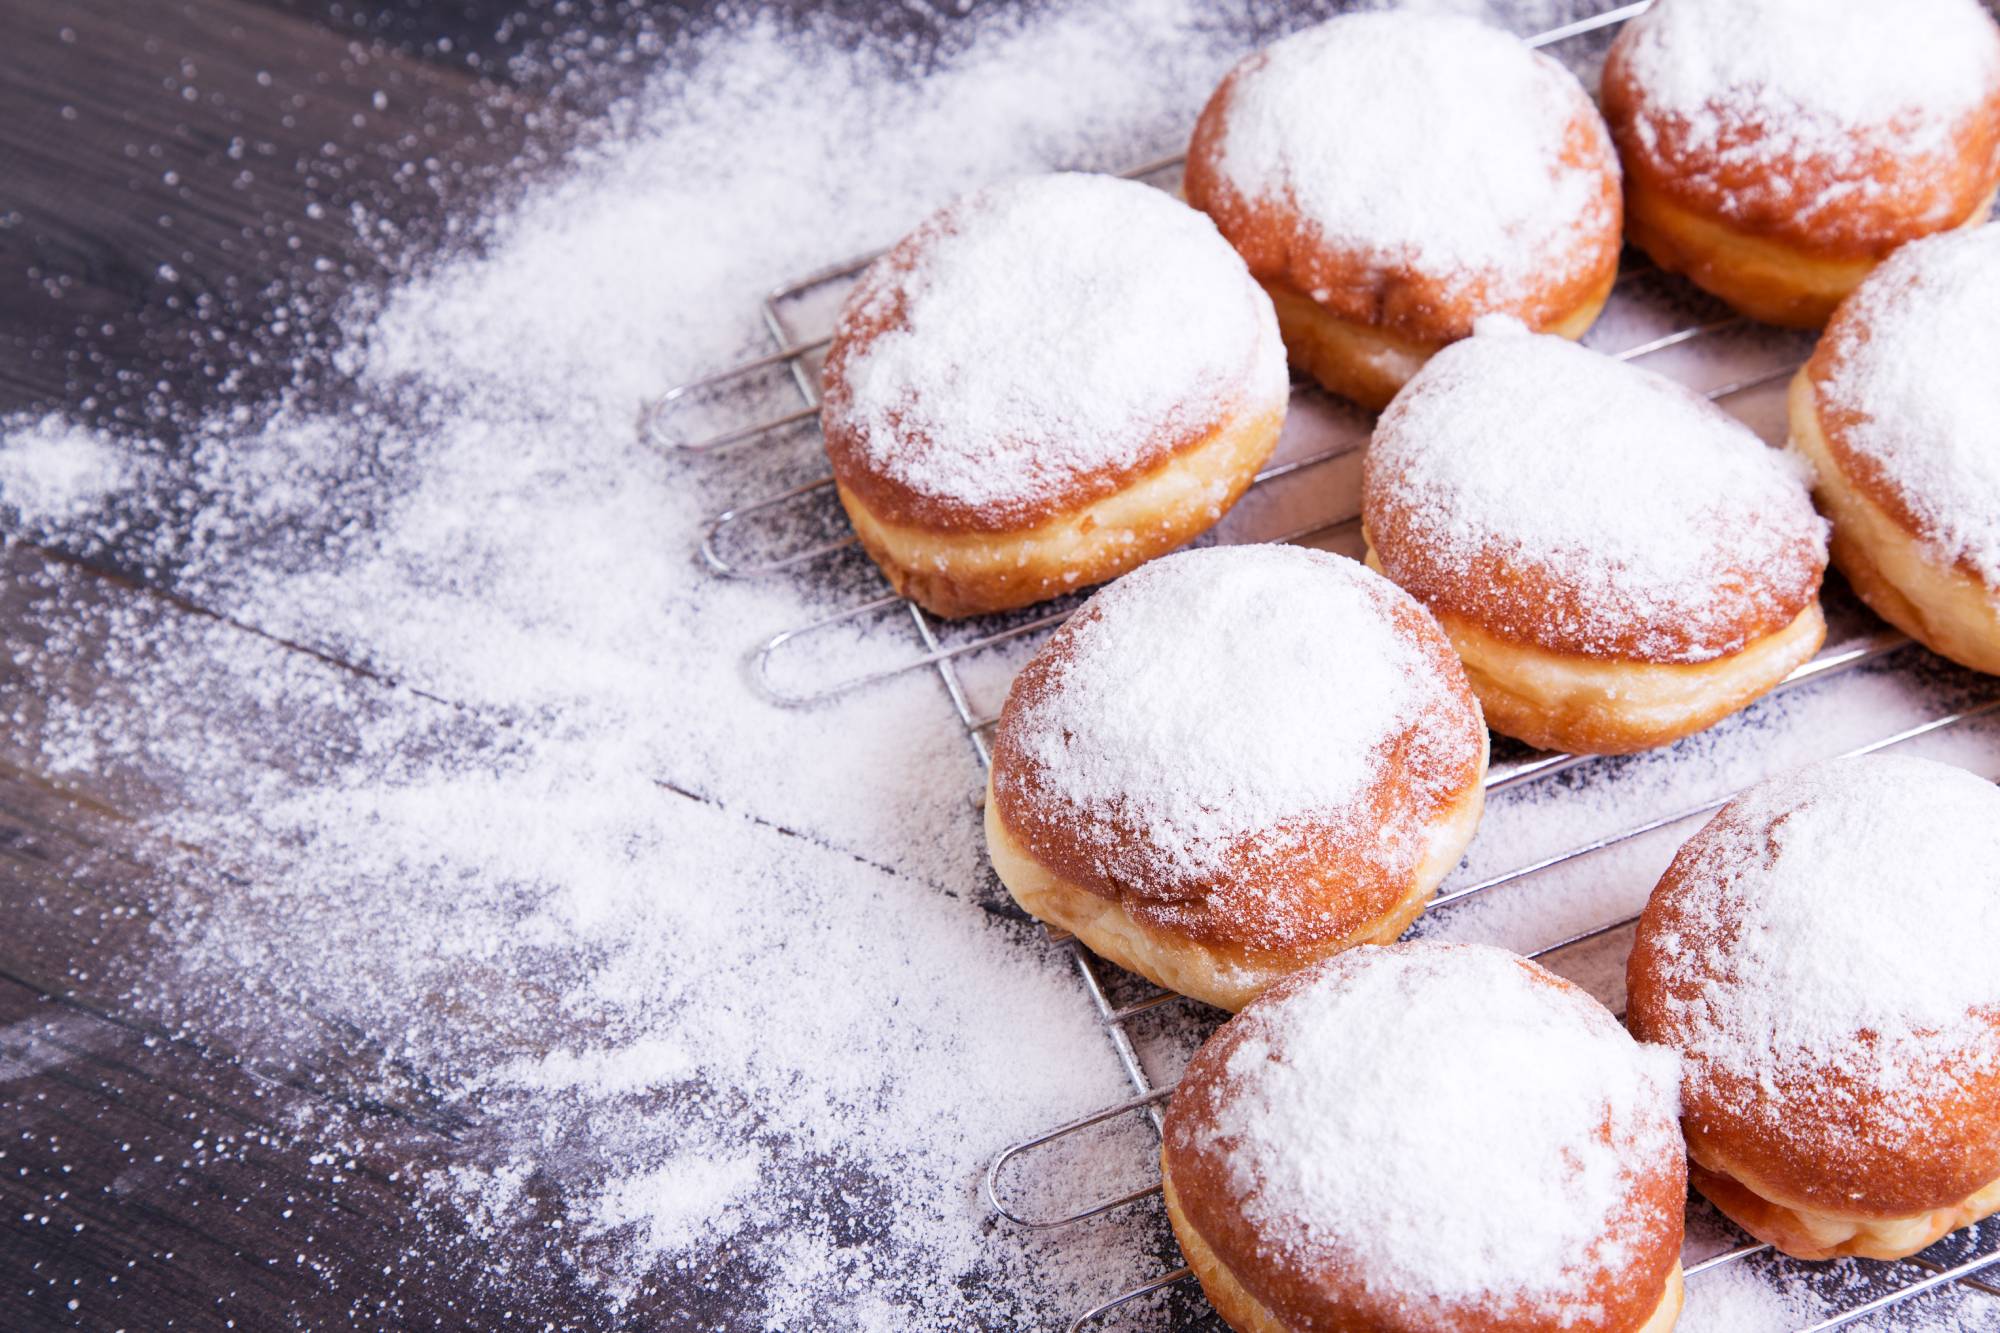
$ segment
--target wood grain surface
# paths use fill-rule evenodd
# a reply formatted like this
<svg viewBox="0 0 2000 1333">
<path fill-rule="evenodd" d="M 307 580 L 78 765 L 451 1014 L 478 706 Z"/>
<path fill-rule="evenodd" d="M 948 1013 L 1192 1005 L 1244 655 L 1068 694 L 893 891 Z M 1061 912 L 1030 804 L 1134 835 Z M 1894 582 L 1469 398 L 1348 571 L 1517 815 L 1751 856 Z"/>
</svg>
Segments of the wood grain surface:
<svg viewBox="0 0 2000 1333">
<path fill-rule="evenodd" d="M 316 1033 L 313 1063 L 300 1066 L 199 1042 L 132 1012 L 126 990 L 155 946 L 143 887 L 160 876 L 226 875 L 193 850 L 152 844 L 125 815 L 167 795 L 173 775 L 130 772 L 83 791 L 42 771 L 37 719 L 50 700 L 118 689 L 116 669 L 85 643 L 22 662 L 29 608 L 59 602 L 70 620 L 110 607 L 124 616 L 194 618 L 218 633 L 249 633 L 146 586 L 160 575 L 116 546 L 53 553 L 14 541 L 0 560 L 0 903 L 0 1328 L 160 1329 L 602 1327 L 598 1298 L 567 1283 L 532 1225 L 506 1237 L 468 1234 L 413 1208 L 423 1168 L 452 1159 L 461 1125 L 409 1074 L 347 1034 Z M 556 31 L 555 21 L 502 23 L 518 7 L 471 0 L 425 7 L 241 1 L 26 0 L 0 11 L 0 412 L 58 410 L 173 444 L 175 413 L 283 387 L 251 372 L 220 383 L 218 365 L 286 365 L 332 331 L 297 312 L 327 311 L 348 288 L 383 279 L 382 248 L 357 244 L 354 209 L 404 232 L 417 253 L 439 226 L 559 149 L 575 115 L 558 91 L 507 83 L 507 58 Z M 492 1280 L 497 1257 L 516 1265 L 522 1281 Z"/>
</svg>

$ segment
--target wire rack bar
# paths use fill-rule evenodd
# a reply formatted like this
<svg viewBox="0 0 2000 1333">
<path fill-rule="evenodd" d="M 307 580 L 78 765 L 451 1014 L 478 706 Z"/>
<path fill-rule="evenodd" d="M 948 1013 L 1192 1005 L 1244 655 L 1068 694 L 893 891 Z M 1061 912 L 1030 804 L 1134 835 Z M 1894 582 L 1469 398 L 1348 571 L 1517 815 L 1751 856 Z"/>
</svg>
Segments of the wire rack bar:
<svg viewBox="0 0 2000 1333">
<path fill-rule="evenodd" d="M 2000 1250 L 1993 1250 L 1948 1267 L 1939 1267 L 1925 1278 L 1887 1292 L 1862 1304 L 1805 1327 L 1796 1333 L 1823 1333 L 1849 1325 L 1869 1315 L 1886 1310 L 1954 1282 L 1968 1277 L 2000 1262 Z M 1980 1283 L 1976 1289 L 1991 1290 L 1986 1284 Z"/>
<path fill-rule="evenodd" d="M 1980 1278 L 1969 1276 L 1961 1276 L 1956 1280 L 1963 1286 L 1990 1296 L 2000 1297 L 2000 1287 Z M 1947 1272 L 1946 1266 L 1919 1256 L 1911 1256 L 1906 1262 L 1935 1274 Z M 1992 1258 L 1983 1262 L 1993 1262 Z M 1998 1253 L 1994 1258 L 2000 1258 Z"/>
</svg>

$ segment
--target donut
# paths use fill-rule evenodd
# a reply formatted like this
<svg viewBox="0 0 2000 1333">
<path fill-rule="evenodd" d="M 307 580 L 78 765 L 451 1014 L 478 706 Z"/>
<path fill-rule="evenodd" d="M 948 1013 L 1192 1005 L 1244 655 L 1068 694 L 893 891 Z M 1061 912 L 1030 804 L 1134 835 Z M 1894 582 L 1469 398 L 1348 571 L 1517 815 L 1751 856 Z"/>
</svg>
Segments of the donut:
<svg viewBox="0 0 2000 1333">
<path fill-rule="evenodd" d="M 2000 178 L 2000 28 L 1975 0 L 1661 0 L 1618 34 L 1604 68 L 1601 100 L 1625 168 L 1627 237 L 1657 261 L 1758 320 L 1816 328 L 1877 264 L 1907 241 L 1985 220 Z"/>
<path fill-rule="evenodd" d="M 1731 802 L 1681 848 L 1644 908 L 1628 967 L 1629 1023 L 1638 1038 L 1671 1047 L 1683 1056 L 1682 1098 L 1693 1182 L 1715 1205 L 1753 1235 L 1800 1259 L 1907 1257 L 1950 1231 L 2000 1211 L 2000 865 L 2000 789 L 1964 770 L 1913 757 L 1878 755 L 1823 763 L 1761 783 Z"/>
<path fill-rule="evenodd" d="M 1620 753 L 1660 745 L 1710 725 L 1771 688 L 1817 652 L 1826 630 L 1817 595 L 1827 558 L 1825 526 L 1812 507 L 1802 465 L 1696 394 L 1671 380 L 1506 321 L 1494 321 L 1435 357 L 1381 416 L 1364 463 L 1363 526 L 1368 561 L 1427 606 L 1454 641 L 1493 729 L 1540 747 L 1579 753 Z"/>
<path fill-rule="evenodd" d="M 1354 950 L 1287 977 L 1213 1034 L 1182 1075 L 1163 1124 L 1162 1171 L 1166 1209 L 1183 1252 L 1214 1307 L 1234 1329 L 1267 1333 L 1312 1330 L 1498 1333 L 1665 1333 L 1679 1315 L 1686 1158 L 1676 1119 L 1677 1062 L 1669 1051 L 1639 1045 L 1591 995 L 1525 959 L 1491 946 L 1415 942 Z"/>
<path fill-rule="evenodd" d="M 1074 935 L 1097 954 L 1162 985 L 1226 1009 L 1236 1009 L 1282 974 L 1357 943 L 1393 940 L 1415 918 L 1464 850 L 1482 810 L 1488 734 L 1448 641 L 1419 604 L 1353 560 L 1296 546 L 1233 546 L 1172 554 L 1102 589 L 1046 643 L 1013 682 L 994 739 L 985 820 L 989 854 L 999 878 L 1025 911 Z"/>
<path fill-rule="evenodd" d="M 1067 173 L 1019 179 L 973 194 L 932 216 L 867 270 L 839 316 L 824 369 L 821 423 L 838 495 L 863 546 L 899 593 L 940 616 L 957 617 L 1017 607 L 1114 577 L 1210 528 L 1241 495 L 1275 448 L 1290 390 L 1272 305 L 1208 219 L 1161 191 L 1119 178 Z"/>
<path fill-rule="evenodd" d="M 2000 223 L 1913 243 L 1890 258 L 1842 305 L 1790 392 L 1790 417 L 1793 446 L 1814 466 L 1816 497 L 1832 521 L 1832 561 L 1875 612 L 1937 653 L 1977 670 L 2000 675 L 2000 450 L 1994 439 L 2000 415 Z"/>
<path fill-rule="evenodd" d="M 1291 361 L 1333 392 L 1378 410 L 1432 353 L 1469 333 L 1476 317 L 1511 313 L 1534 328 L 1577 337 L 1597 318 L 1615 279 L 1621 243 L 1620 172 L 1608 133 L 1586 90 L 1561 65 L 1511 36 L 1468 19 L 1400 12 L 1343 15 L 1283 39 L 1236 65 L 1211 97 L 1193 131 L 1183 186 L 1189 203 L 1210 214 L 1271 295 Z"/>
</svg>

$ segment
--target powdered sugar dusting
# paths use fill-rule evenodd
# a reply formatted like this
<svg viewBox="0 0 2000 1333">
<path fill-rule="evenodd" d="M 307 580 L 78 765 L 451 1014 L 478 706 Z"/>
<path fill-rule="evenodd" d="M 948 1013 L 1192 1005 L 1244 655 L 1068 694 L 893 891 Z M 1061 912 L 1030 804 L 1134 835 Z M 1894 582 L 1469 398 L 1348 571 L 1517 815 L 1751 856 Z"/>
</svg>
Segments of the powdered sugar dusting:
<svg viewBox="0 0 2000 1333">
<path fill-rule="evenodd" d="M 1528 334 L 1514 321 L 1482 321 L 1479 333 L 1434 357 L 1383 415 L 1369 453 L 1366 511 L 1370 532 L 1389 575 L 1427 601 L 1477 587 L 1481 621 L 1502 620 L 1518 637 L 1584 653 L 1628 653 L 1659 661 L 1703 661 L 1742 647 L 1748 622 L 1766 633 L 1797 615 L 1825 563 L 1825 533 L 1796 462 L 1682 385 L 1551 336 Z M 1493 562 L 1542 573 L 1554 590 L 1515 606 L 1491 570 Z"/>
<path fill-rule="evenodd" d="M 855 432 L 869 464 L 922 497 L 960 508 L 1007 514 L 1059 496 L 1078 481 L 1109 470 L 1120 476 L 1157 462 L 1174 446 L 1234 409 L 1265 411 L 1282 405 L 1288 384 L 1271 304 L 1209 219 L 1152 187 L 1112 177 L 1070 173 L 1028 178 L 988 189 L 944 211 L 862 281 L 844 314 L 828 376 L 828 432 Z M 886 329 L 847 348 L 842 343 L 887 322 Z"/>
<path fill-rule="evenodd" d="M 1815 379 L 1823 407 L 1843 416 L 1837 431 L 1842 447 L 1872 464 L 1914 518 L 1924 541 L 1943 562 L 1964 562 L 1989 584 L 2000 589 L 2000 371 L 2000 225 L 1990 224 L 1972 231 L 1925 239 L 1899 250 L 1869 278 L 1844 307 L 1830 334 L 1826 372 Z"/>
<path fill-rule="evenodd" d="M 1963 769 L 1909 756 L 1880 755 L 1815 765 L 1760 784 L 1731 804 L 1684 848 L 1676 863 L 1657 940 L 1663 997 L 1674 1043 L 1688 1059 L 1692 1088 L 1722 1076 L 1769 1088 L 1811 1089 L 1816 1097 L 1865 1096 L 1870 1116 L 1893 1133 L 1910 1132 L 1926 1118 L 1924 1097 L 1951 1085 L 1967 1064 L 1990 1069 L 2000 1054 L 1993 1026 L 2000 1009 L 2000 789 Z M 1823 1131 L 1777 1104 L 1760 1103 L 1775 1133 L 1815 1135 Z"/>
<path fill-rule="evenodd" d="M 1169 885 L 1202 883 L 1244 857 L 1284 842 L 1288 822 L 1351 819 L 1350 807 L 1379 774 L 1385 745 L 1444 704 L 1436 673 L 1387 617 L 1395 589 L 1351 560 L 1295 547 L 1231 547 L 1188 552 L 1154 562 L 1100 592 L 1049 650 L 1056 664 L 1047 689 L 1032 693 L 1005 725 L 1033 769 L 1037 788 L 1074 812 L 1080 835 L 1135 882 Z M 1119 830 L 1137 834 L 1139 846 L 1125 845 Z"/>
<path fill-rule="evenodd" d="M 22 524 L 36 526 L 75 518 L 89 511 L 125 483 L 122 452 L 97 432 L 52 414 L 38 418 L 18 418 L 6 423 L 0 434 L 0 503 Z"/>
<path fill-rule="evenodd" d="M 1867 154 L 1889 150 L 1908 163 L 1949 157 L 1955 136 L 2000 83 L 2000 33 L 1976 0 L 1665 0 L 1631 23 L 1622 43 L 1645 108 L 1635 127 L 1649 151 L 1668 145 L 1676 161 L 1692 167 L 1706 157 L 1717 182 L 1745 169 L 1778 169 L 1760 188 L 1797 192 L 1788 205 L 1807 218 L 1853 199 L 1895 187 L 1866 170 Z M 1804 164 L 1817 164 L 1835 177 L 1824 190 L 1798 190 L 1793 180 Z"/>
<path fill-rule="evenodd" d="M 1517 1299 L 1562 1322 L 1590 1316 L 1589 1273 L 1600 1265 L 1617 1274 L 1646 1262 L 1648 1228 L 1661 1220 L 1631 1202 L 1635 1181 L 1678 1166 L 1677 1060 L 1663 1048 L 1640 1046 L 1588 995 L 1554 988 L 1538 967 L 1490 947 L 1408 944 L 1342 954 L 1245 1013 L 1220 1088 L 1210 1147 L 1225 1152 L 1233 1185 L 1264 1241 L 1294 1263 L 1342 1266 L 1384 1301 L 1416 1299 L 1449 1308 L 1474 1303 L 1504 1309 Z"/>
<path fill-rule="evenodd" d="M 1222 171 L 1228 186 L 1248 198 L 1287 201 L 1336 248 L 1358 251 L 1382 268 L 1412 267 L 1444 283 L 1447 292 L 1482 292 L 1493 310 L 1574 272 L 1594 251 L 1576 244 L 1579 232 L 1611 226 L 1598 168 L 1563 161 L 1572 121 L 1589 103 L 1573 75 L 1511 36 L 1464 17 L 1404 13 L 1345 15 L 1279 41 L 1246 63 L 1236 75 L 1223 140 Z"/>
</svg>

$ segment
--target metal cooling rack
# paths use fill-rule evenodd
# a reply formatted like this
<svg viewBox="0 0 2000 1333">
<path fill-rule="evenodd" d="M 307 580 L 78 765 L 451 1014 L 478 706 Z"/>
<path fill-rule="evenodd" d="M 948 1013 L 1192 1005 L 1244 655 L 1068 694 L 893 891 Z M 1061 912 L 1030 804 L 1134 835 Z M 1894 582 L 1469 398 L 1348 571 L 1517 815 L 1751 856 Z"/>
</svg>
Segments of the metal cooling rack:
<svg viewBox="0 0 2000 1333">
<path fill-rule="evenodd" d="M 936 617 L 891 591 L 773 635 L 754 648 L 753 678 L 766 697 L 788 706 L 816 705 L 911 671 L 934 670 L 983 766 L 991 763 L 988 735 L 998 716 L 975 714 L 958 667 L 961 658 L 1053 630 L 1073 611 L 1075 598 L 1061 609 L 1016 617 L 949 644 Z M 831 334 L 797 335 L 793 328 L 806 306 L 826 304 L 883 252 L 878 251 L 804 275 L 768 292 L 761 313 L 776 349 L 714 374 L 684 383 L 642 403 L 637 424 L 642 439 L 667 452 L 704 455 L 765 443 L 818 423 L 820 362 Z M 1126 1025 L 1142 1014 L 1186 998 L 1158 987 L 1114 1005 L 1106 965 L 1064 932 L 1049 930 L 1050 942 L 1067 949 L 1115 1054 L 1135 1093 L 1132 1097 L 1003 1148 L 991 1163 L 983 1184 L 994 1214 L 1025 1230 L 1053 1230 L 1078 1224 L 1160 1194 L 1158 1183 L 1049 1217 L 1027 1215 L 1004 1197 L 1003 1174 L 1009 1165 L 1085 1130 L 1134 1114 L 1149 1116 L 1156 1130 L 1172 1087 L 1152 1083 Z M 1954 1283 L 2000 1298 L 2000 1289 L 1973 1276 L 2000 1261 L 2000 1222 L 1956 1232 L 1919 1256 L 1893 1263 L 1868 1261 L 1872 1295 L 1796 1332 L 1825 1333 Z M 699 545 L 704 561 L 721 578 L 754 579 L 785 575 L 857 547 L 852 531 L 750 561 L 727 554 L 732 536 L 746 527 L 816 509 L 821 521 L 832 521 L 833 478 L 827 475 L 720 511 L 707 524 Z M 915 653 L 889 666 L 841 677 L 809 690 L 792 690 L 771 677 L 772 659 L 809 636 L 894 615 L 908 617 Z M 1450 889 L 1431 900 L 1427 914 L 1715 810 L 1732 798 L 1724 796 L 1660 816 L 1475 883 Z M 802 405 L 693 439 L 675 439 L 670 430 L 678 417 L 715 399 L 761 396 L 783 378 Z M 1776 688 L 1829 678 L 1907 646 L 1905 636 L 1884 627 L 1828 646 Z M 1493 763 L 1485 784 L 1492 793 L 1544 780 L 1593 757 L 1554 753 L 1536 753 Z M 1849 756 L 1872 753 L 2000 713 L 2000 694 L 1851 749 Z M 1610 354 L 1632 362 L 1750 325 L 1745 319 L 1727 318 L 1688 325 Z M 1524 39 L 1537 49 L 1613 28 L 1650 7 L 1651 0 L 1639 0 Z M 1183 1266 L 1084 1310 L 1068 1327 L 1076 1333 L 1122 1307 L 1193 1277 Z M 1358 438 L 1265 468 L 1252 489 L 1356 453 L 1366 443 Z M 1688 1279 L 1772 1251 L 1765 1243 L 1745 1243 L 1688 1266 Z M 1271 540 L 1312 543 L 1357 531 L 1360 517 L 1352 515 L 1284 534 Z M 1779 381 L 1799 369 L 1796 362 L 1706 391 L 1718 401 Z M 1635 915 L 1603 924 L 1534 950 L 1529 957 L 1551 955 L 1633 925 Z M 1183 165 L 1178 154 L 1136 166 L 1124 175 L 1155 183 Z M 1619 288 L 1652 270 L 1643 261 L 1620 271 Z M 1313 385 L 1295 385 L 1294 396 L 1319 394 Z"/>
</svg>

